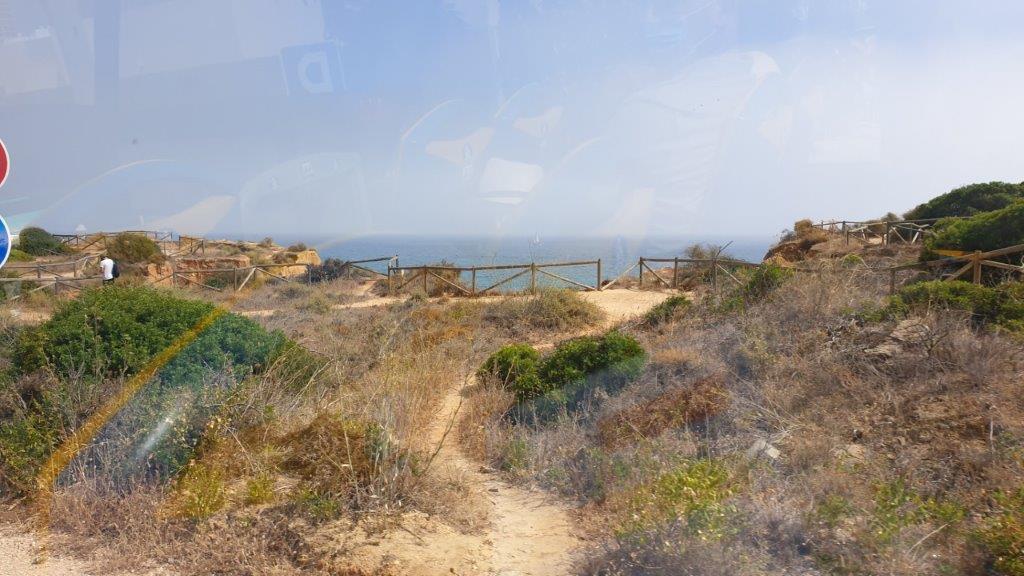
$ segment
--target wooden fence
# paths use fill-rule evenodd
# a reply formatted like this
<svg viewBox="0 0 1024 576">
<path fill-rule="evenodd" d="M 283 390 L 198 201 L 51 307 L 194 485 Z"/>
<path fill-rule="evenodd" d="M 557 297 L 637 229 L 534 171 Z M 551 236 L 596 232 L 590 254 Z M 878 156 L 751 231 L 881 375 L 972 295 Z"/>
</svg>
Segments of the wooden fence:
<svg viewBox="0 0 1024 576">
<path fill-rule="evenodd" d="M 393 266 L 388 268 L 388 293 L 393 294 L 417 281 L 421 281 L 424 292 L 429 291 L 428 284 L 431 279 L 440 285 L 451 289 L 457 293 L 469 296 L 481 295 L 511 283 L 515 280 L 529 275 L 528 291 L 536 293 L 538 278 L 545 277 L 589 291 L 601 290 L 601 259 L 597 260 L 551 263 L 534 263 L 464 267 L 431 265 L 413 266 Z M 592 285 L 569 278 L 551 271 L 553 269 L 580 266 L 595 266 L 595 283 Z M 479 272 L 508 272 L 512 274 L 482 288 L 477 288 Z M 464 274 L 469 274 L 469 286 L 463 285 L 460 280 Z"/>
<path fill-rule="evenodd" d="M 889 221 L 823 221 L 812 225 L 827 232 L 843 234 L 847 246 L 853 238 L 868 243 L 875 239 L 879 239 L 883 245 L 896 244 L 913 244 L 922 242 L 927 235 L 931 233 L 931 229 L 940 218 L 920 219 Z"/>
<path fill-rule="evenodd" d="M 760 264 L 729 258 L 656 258 L 640 257 L 637 263 L 631 266 L 621 273 L 618 277 L 603 285 L 602 289 L 609 288 L 626 277 L 635 269 L 639 268 L 639 287 L 644 288 L 645 271 L 660 285 L 670 289 L 677 289 L 679 285 L 679 271 L 706 271 L 710 276 L 714 285 L 717 286 L 719 273 L 725 274 L 736 281 L 735 277 L 726 267 L 756 267 Z M 671 279 L 666 279 L 660 275 L 659 271 L 652 267 L 650 263 L 672 264 Z"/>
<path fill-rule="evenodd" d="M 186 235 L 180 235 L 175 240 L 172 233 L 168 232 L 137 230 L 118 232 L 102 232 L 78 234 L 53 234 L 61 243 L 78 250 L 83 250 L 101 244 L 106 248 L 108 240 L 124 233 L 142 235 L 154 241 L 165 255 L 171 257 L 201 252 L 205 253 L 205 239 Z"/>
<path fill-rule="evenodd" d="M 20 278 L 17 279 L 34 278 L 40 280 L 52 278 L 77 278 L 85 275 L 86 267 L 93 261 L 98 261 L 98 255 L 86 255 L 73 260 L 60 262 L 40 263 L 12 264 L 5 265 L 3 269 L 17 272 Z"/>
</svg>

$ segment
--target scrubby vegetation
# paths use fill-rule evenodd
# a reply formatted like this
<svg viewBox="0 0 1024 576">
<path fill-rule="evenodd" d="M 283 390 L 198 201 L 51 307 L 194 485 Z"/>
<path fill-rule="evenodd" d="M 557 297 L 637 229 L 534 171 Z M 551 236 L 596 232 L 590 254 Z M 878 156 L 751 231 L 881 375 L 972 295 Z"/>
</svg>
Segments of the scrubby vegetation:
<svg viewBox="0 0 1024 576">
<path fill-rule="evenodd" d="M 954 189 L 912 209 L 903 216 L 907 219 L 928 219 L 958 216 L 973 216 L 977 214 L 1002 209 L 1024 198 L 1024 183 L 1019 184 L 999 182 L 973 184 Z"/>
<path fill-rule="evenodd" d="M 108 240 L 106 246 L 106 252 L 114 261 L 124 264 L 161 264 L 165 259 L 164 254 L 157 243 L 146 235 L 128 232 L 123 232 Z"/>
<path fill-rule="evenodd" d="M 684 295 L 673 295 L 655 306 L 644 315 L 643 322 L 647 325 L 653 327 L 666 323 L 689 308 L 691 304 L 690 300 Z"/>
<path fill-rule="evenodd" d="M 8 258 L 8 262 L 30 262 L 35 259 L 32 255 L 17 248 L 12 248 Z"/>
<path fill-rule="evenodd" d="M 987 251 L 1024 243 L 1024 199 L 1010 204 L 1000 209 L 978 214 L 965 219 L 939 221 L 934 228 L 934 234 L 927 238 L 925 244 L 927 250 L 922 256 L 927 259 L 933 257 L 931 251 L 937 249 L 950 249 L 966 251 L 980 250 Z"/>
<path fill-rule="evenodd" d="M 534 330 L 556 330 L 563 333 L 569 333 L 598 323 L 604 316 L 602 312 L 596 305 L 581 298 L 577 292 L 565 289 L 542 288 L 536 295 L 526 295 L 513 297 L 494 304 L 487 309 L 486 316 L 487 320 L 513 332 L 524 334 Z"/>
<path fill-rule="evenodd" d="M 206 421 L 245 379 L 264 370 L 273 359 L 287 350 L 282 334 L 268 333 L 248 319 L 217 312 L 209 303 L 182 299 L 165 292 L 144 288 L 111 287 L 86 291 L 80 297 L 63 304 L 49 321 L 37 328 L 27 328 L 18 333 L 10 360 L 9 388 L 0 405 L 0 477 L 8 490 L 31 491 L 36 471 L 58 444 L 108 401 L 116 398 L 118 387 L 164 351 L 182 348 L 174 357 L 161 364 L 153 380 L 143 384 L 124 409 L 100 431 L 104 441 L 79 457 L 86 470 L 122 477 L 173 475 L 190 457 L 205 429 Z M 162 437 L 146 440 L 146 431 L 154 429 L 167 412 L 177 414 L 174 431 Z M 137 450 L 146 452 L 140 468 L 138 457 Z M 190 339 L 197 327 L 204 328 Z"/>
<path fill-rule="evenodd" d="M 875 275 L 827 274 L 801 276 L 799 282 L 786 280 L 788 274 L 768 267 L 751 272 L 736 293 L 744 305 L 726 309 L 709 298 L 693 304 L 685 315 L 673 315 L 656 331 L 640 329 L 636 335 L 651 358 L 636 378 L 620 388 L 593 395 L 572 414 L 536 421 L 501 418 L 513 404 L 500 404 L 497 390 L 482 389 L 476 398 L 492 411 L 484 433 L 463 432 L 492 464 L 513 477 L 526 478 L 583 503 L 612 546 L 581 569 L 591 574 L 774 574 L 778 573 L 911 574 L 982 573 L 1016 574 L 1021 560 L 1017 526 L 1022 516 L 1017 498 L 1021 469 L 1024 406 L 1016 384 L 1024 373 L 1019 341 L 987 326 L 1011 326 L 1024 299 L 1017 284 L 987 287 L 955 282 L 913 282 L 888 301 L 886 280 Z M 851 310 L 888 306 L 891 312 L 863 325 L 851 319 Z M 885 354 L 868 352 L 888 342 Z"/>
<path fill-rule="evenodd" d="M 911 284 L 900 289 L 898 293 L 889 299 L 885 307 L 876 312 L 867 314 L 868 319 L 889 318 L 902 318 L 911 313 L 925 313 L 931 311 L 957 310 L 969 313 L 973 322 L 980 326 L 989 325 L 1011 331 L 1024 332 L 1024 283 L 1010 282 L 991 287 L 960 281 L 925 281 Z"/>
<path fill-rule="evenodd" d="M 68 251 L 67 247 L 56 238 L 44 229 L 36 227 L 27 227 L 19 232 L 17 246 L 20 251 L 32 256 L 49 256 L 57 254 L 62 254 Z"/>
<path fill-rule="evenodd" d="M 574 407 L 581 401 L 584 395 L 597 389 L 616 390 L 637 376 L 646 357 L 642 348 L 634 338 L 612 331 L 600 337 L 584 336 L 560 343 L 553 352 L 541 359 L 532 347 L 522 344 L 514 344 L 503 347 L 486 360 L 477 374 L 493 376 L 514 393 L 516 401 L 521 404 L 536 400 L 544 400 L 544 410 L 549 411 L 556 407 Z"/>
</svg>

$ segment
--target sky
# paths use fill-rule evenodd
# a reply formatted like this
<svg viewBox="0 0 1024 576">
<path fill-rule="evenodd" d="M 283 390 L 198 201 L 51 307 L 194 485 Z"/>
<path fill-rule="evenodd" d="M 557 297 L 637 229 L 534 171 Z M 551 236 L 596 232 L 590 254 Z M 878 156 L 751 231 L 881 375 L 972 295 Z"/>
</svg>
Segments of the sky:
<svg viewBox="0 0 1024 576">
<path fill-rule="evenodd" d="M 777 233 L 799 219 L 864 219 L 906 209 L 967 182 L 1024 180 L 1024 73 L 1024 39 L 1016 28 L 1024 18 L 1024 3 L 872 0 L 597 1 L 593 0 L 0 0 L 0 134 L 11 156 L 11 175 L 0 191 L 0 211 L 14 228 L 37 223 L 55 232 L 142 229 L 213 235 L 313 234 L 346 237 L 380 234 L 573 236 L 729 235 L 738 237 Z"/>
</svg>

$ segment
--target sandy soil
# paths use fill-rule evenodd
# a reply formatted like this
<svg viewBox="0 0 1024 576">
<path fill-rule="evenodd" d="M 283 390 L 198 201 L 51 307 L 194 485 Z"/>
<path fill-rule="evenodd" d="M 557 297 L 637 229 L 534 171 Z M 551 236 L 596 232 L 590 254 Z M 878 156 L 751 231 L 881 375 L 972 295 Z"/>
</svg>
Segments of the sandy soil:
<svg viewBox="0 0 1024 576">
<path fill-rule="evenodd" d="M 623 289 L 611 289 L 602 291 L 584 292 L 578 293 L 582 298 L 595 304 L 606 313 L 608 322 L 612 324 L 628 320 L 641 315 L 655 305 L 660 303 L 673 294 L 669 292 L 660 292 Z"/>
<path fill-rule="evenodd" d="M 343 554 L 349 563 L 367 569 L 384 567 L 395 573 L 412 576 L 437 576 L 455 574 L 483 574 L 497 576 L 561 576 L 570 574 L 575 553 L 583 543 L 574 530 L 569 508 L 556 502 L 541 492 L 508 484 L 492 472 L 481 468 L 464 456 L 455 442 L 453 431 L 461 414 L 462 387 L 456 386 L 447 394 L 427 440 L 440 449 L 434 463 L 441 477 L 460 482 L 470 492 L 466 497 L 482 503 L 486 514 L 485 529 L 480 533 L 463 534 L 445 524 L 420 513 L 408 513 L 401 518 L 401 529 L 392 529 L 381 535 L 371 535 L 358 528 L 342 525 L 331 531 L 319 544 Z"/>
<path fill-rule="evenodd" d="M 607 315 L 608 324 L 613 324 L 639 316 L 655 305 L 667 299 L 672 293 L 669 292 L 644 291 L 628 289 L 608 289 L 610 290 L 578 293 L 582 298 L 592 302 L 604 310 Z M 384 306 L 404 301 L 408 297 L 402 296 L 376 296 L 350 303 L 333 305 L 332 309 L 339 310 Z M 237 312 L 242 315 L 253 317 L 264 317 L 273 315 L 276 311 L 272 309 L 262 309 Z M 506 296 L 495 295 L 473 298 L 473 302 L 491 302 L 500 300 Z M 430 298 L 434 302 L 441 301 L 441 298 Z M 456 298 L 449 298 L 448 301 L 456 301 Z"/>
<path fill-rule="evenodd" d="M 6 531 L 0 533 L 0 576 L 83 576 L 88 574 L 84 564 L 79 561 L 60 557 L 44 557 L 39 555 L 40 545 L 34 536 L 28 534 Z"/>
</svg>

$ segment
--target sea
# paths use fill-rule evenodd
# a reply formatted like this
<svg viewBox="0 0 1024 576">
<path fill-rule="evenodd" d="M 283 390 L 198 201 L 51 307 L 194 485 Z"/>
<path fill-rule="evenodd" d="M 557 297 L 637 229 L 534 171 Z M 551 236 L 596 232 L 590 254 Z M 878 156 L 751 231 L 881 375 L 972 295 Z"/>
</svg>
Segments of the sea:
<svg viewBox="0 0 1024 576">
<path fill-rule="evenodd" d="M 502 237 L 377 235 L 346 238 L 283 236 L 273 238 L 277 244 L 286 245 L 300 242 L 317 249 L 323 259 L 359 260 L 397 256 L 399 265 L 408 266 L 444 264 L 452 266 L 482 266 L 600 260 L 602 265 L 602 280 L 612 280 L 635 264 L 641 256 L 648 258 L 670 258 L 683 255 L 685 247 L 700 243 L 726 247 L 722 254 L 743 260 L 759 262 L 775 239 L 770 236 L 730 238 L 722 236 L 594 237 L 578 237 L 508 236 Z M 587 285 L 594 285 L 596 278 L 596 266 L 589 265 L 549 269 L 554 273 Z M 477 272 L 477 287 L 483 287 L 516 273 L 516 270 Z M 566 286 L 560 281 L 541 274 L 538 279 L 539 286 Z M 523 277 L 503 287 L 512 290 L 521 290 L 529 280 Z M 386 273 L 387 262 L 366 264 L 366 267 Z M 463 281 L 468 281 L 468 273 L 463 273 Z M 635 267 L 630 274 L 635 276 L 638 271 Z"/>
</svg>

